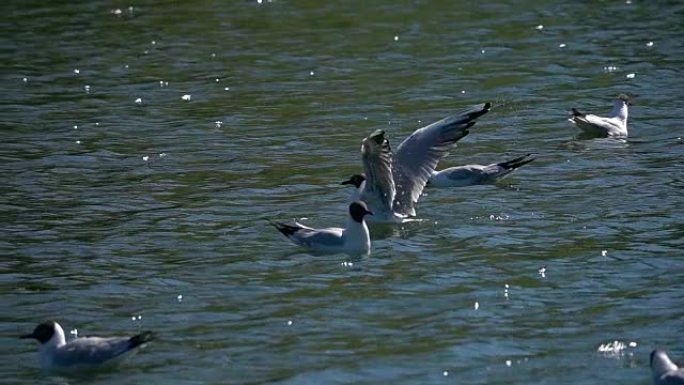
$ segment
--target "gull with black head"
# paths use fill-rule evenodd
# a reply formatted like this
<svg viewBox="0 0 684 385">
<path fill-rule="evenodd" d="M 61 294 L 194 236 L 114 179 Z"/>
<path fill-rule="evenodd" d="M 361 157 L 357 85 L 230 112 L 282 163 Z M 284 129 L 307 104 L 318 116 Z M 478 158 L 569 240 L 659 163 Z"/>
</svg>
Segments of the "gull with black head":
<svg viewBox="0 0 684 385">
<path fill-rule="evenodd" d="M 370 254 L 371 244 L 369 230 L 364 217 L 374 215 L 363 201 L 354 201 L 349 206 L 349 217 L 345 228 L 331 228 L 315 229 L 301 224 L 295 221 L 294 225 L 287 224 L 280 222 L 273 222 L 272 225 L 295 244 L 305 247 L 315 252 L 328 253 L 346 253 L 352 255 Z"/>
<path fill-rule="evenodd" d="M 153 339 L 153 333 L 149 331 L 130 337 L 84 337 L 75 339 L 67 343 L 63 329 L 57 322 L 49 320 L 38 325 L 32 333 L 20 336 L 23 339 L 35 339 L 40 343 L 39 352 L 39 360 L 42 368 L 61 372 L 89 369 L 97 369 L 110 368 L 117 365 L 134 354 L 146 343 Z"/>
<path fill-rule="evenodd" d="M 364 174 L 361 178 L 357 175 L 342 184 L 353 184 L 356 188 L 353 196 L 367 203 L 374 214 L 370 222 L 400 223 L 409 220 L 416 215 L 415 207 L 422 192 L 438 163 L 454 145 L 458 141 L 469 133 L 468 129 L 474 125 L 477 118 L 487 113 L 491 107 L 491 103 L 483 103 L 416 130 L 398 146 L 397 151 L 393 153 L 383 130 L 376 130 L 363 140 L 361 149 Z"/>
</svg>

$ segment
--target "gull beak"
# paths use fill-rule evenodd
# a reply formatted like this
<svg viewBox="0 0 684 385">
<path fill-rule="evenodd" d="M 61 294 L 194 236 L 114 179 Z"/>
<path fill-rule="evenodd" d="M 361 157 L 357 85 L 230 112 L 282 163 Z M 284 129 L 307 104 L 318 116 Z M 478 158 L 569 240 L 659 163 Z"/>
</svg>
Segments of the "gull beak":
<svg viewBox="0 0 684 385">
<path fill-rule="evenodd" d="M 344 181 L 339 184 L 341 185 L 348 185 L 353 184 L 353 182 L 351 178 L 349 179 Z"/>
<path fill-rule="evenodd" d="M 366 214 L 369 215 L 373 216 L 374 215 L 372 211 L 368 210 L 367 209 Z"/>
<path fill-rule="evenodd" d="M 19 336 L 20 339 L 26 339 L 35 338 L 32 332 L 31 334 L 27 334 Z"/>
</svg>

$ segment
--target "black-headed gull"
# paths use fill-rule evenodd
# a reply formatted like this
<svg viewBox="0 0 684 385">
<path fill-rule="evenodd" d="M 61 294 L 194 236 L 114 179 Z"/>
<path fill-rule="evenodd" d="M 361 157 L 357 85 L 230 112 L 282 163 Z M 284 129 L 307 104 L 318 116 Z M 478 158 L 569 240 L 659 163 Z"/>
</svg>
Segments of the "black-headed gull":
<svg viewBox="0 0 684 385">
<path fill-rule="evenodd" d="M 661 349 L 654 349 L 650 356 L 650 365 L 652 372 L 654 385 L 684 385 L 684 368 L 680 368 L 674 363 L 671 360 L 665 351 Z"/>
<path fill-rule="evenodd" d="M 365 179 L 353 194 L 358 194 L 359 199 L 367 203 L 374 214 L 370 221 L 379 222 L 400 223 L 416 215 L 415 206 L 426 184 L 440 160 L 456 142 L 468 134 L 468 129 L 474 125 L 476 119 L 489 111 L 491 107 L 491 103 L 484 103 L 448 117 L 416 130 L 401 143 L 394 154 L 383 130 L 376 130 L 362 141 L 362 157 Z"/>
<path fill-rule="evenodd" d="M 349 206 L 349 217 L 346 228 L 332 228 L 316 229 L 305 226 L 295 221 L 294 225 L 277 222 L 272 223 L 273 226 L 294 243 L 316 252 L 329 253 L 346 253 L 351 255 L 370 254 L 371 244 L 369 230 L 364 219 L 367 215 L 374 215 L 363 201 L 352 202 Z"/>
<path fill-rule="evenodd" d="M 597 136 L 619 138 L 624 138 L 628 136 L 627 122 L 628 118 L 628 107 L 630 104 L 628 95 L 620 94 L 615 100 L 613 108 L 608 117 L 603 117 L 591 114 L 585 114 L 572 107 L 572 116 L 568 120 L 576 125 L 588 135 Z"/>
<path fill-rule="evenodd" d="M 136 352 L 139 347 L 153 339 L 153 333 L 148 331 L 131 337 L 111 337 L 107 338 L 95 337 L 84 337 L 75 339 L 67 343 L 62 327 L 56 321 L 45 321 L 37 326 L 31 334 L 23 335 L 19 338 L 30 338 L 35 339 L 41 344 L 39 348 L 39 360 L 42 368 L 61 372 L 75 370 L 109 368 L 118 364 Z"/>
<path fill-rule="evenodd" d="M 531 153 L 511 160 L 503 162 L 486 165 L 477 165 L 477 164 L 453 167 L 438 171 L 434 171 L 427 184 L 428 187 L 433 187 L 437 188 L 446 187 L 461 187 L 474 185 L 493 184 L 511 173 L 518 168 L 528 163 L 532 162 L 535 158 L 531 158 Z"/>
</svg>

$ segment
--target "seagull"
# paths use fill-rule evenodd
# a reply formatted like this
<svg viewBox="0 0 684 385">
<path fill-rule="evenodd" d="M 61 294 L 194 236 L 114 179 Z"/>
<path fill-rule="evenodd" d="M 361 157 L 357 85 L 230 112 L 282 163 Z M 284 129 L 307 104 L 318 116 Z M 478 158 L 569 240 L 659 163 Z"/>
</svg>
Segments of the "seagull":
<svg viewBox="0 0 684 385">
<path fill-rule="evenodd" d="M 671 360 L 665 351 L 661 349 L 654 349 L 650 356 L 650 364 L 653 377 L 654 385 L 684 385 L 684 368 L 680 368 L 674 363 Z"/>
<path fill-rule="evenodd" d="M 346 228 L 336 228 L 314 229 L 303 225 L 295 221 L 295 225 L 291 225 L 279 222 L 271 223 L 274 227 L 294 243 L 301 246 L 311 249 L 312 251 L 326 253 L 346 253 L 352 255 L 369 254 L 371 248 L 369 229 L 364 219 L 366 215 L 374 215 L 363 201 L 356 201 L 349 204 L 349 217 Z"/>
<path fill-rule="evenodd" d="M 503 162 L 486 165 L 479 165 L 475 164 L 449 168 L 439 171 L 434 171 L 427 184 L 430 187 L 461 187 L 474 185 L 493 184 L 525 164 L 532 162 L 536 158 L 531 158 L 529 153 L 523 156 Z"/>
<path fill-rule="evenodd" d="M 476 119 L 489 111 L 492 103 L 484 103 L 470 108 L 460 113 L 448 116 L 441 120 L 416 130 L 401 143 L 394 154 L 385 135 L 384 130 L 376 130 L 363 140 L 361 149 L 365 180 L 359 182 L 358 175 L 343 183 L 358 186 L 353 196 L 367 203 L 374 214 L 371 222 L 402 223 L 416 216 L 415 206 L 426 184 L 440 160 L 456 142 L 468 134 L 468 129 L 474 125 Z"/>
<path fill-rule="evenodd" d="M 107 338 L 95 337 L 86 337 L 78 338 L 67 343 L 63 329 L 57 322 L 49 320 L 38 325 L 31 334 L 22 335 L 18 338 L 25 339 L 29 338 L 38 340 L 40 344 L 39 351 L 39 358 L 41 366 L 45 369 L 60 371 L 109 368 L 115 366 L 135 353 L 139 347 L 153 339 L 153 333 L 149 331 L 130 337 L 111 337 Z"/>
<path fill-rule="evenodd" d="M 624 138 L 628 136 L 627 124 L 628 114 L 628 105 L 630 105 L 629 97 L 624 94 L 620 94 L 615 100 L 613 109 L 610 113 L 608 117 L 602 117 L 595 115 L 582 113 L 576 109 L 572 107 L 572 117 L 567 120 L 575 124 L 587 134 L 606 137 L 620 138 Z"/>
</svg>

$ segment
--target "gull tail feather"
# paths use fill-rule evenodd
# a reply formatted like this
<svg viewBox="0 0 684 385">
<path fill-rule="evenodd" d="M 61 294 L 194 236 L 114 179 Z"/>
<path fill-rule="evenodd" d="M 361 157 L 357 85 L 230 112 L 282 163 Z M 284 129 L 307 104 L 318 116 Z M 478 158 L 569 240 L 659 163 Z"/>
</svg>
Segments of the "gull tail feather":
<svg viewBox="0 0 684 385">
<path fill-rule="evenodd" d="M 505 162 L 498 163 L 497 165 L 507 170 L 513 170 L 518 168 L 535 160 L 537 158 L 528 158 L 533 154 L 529 153 L 525 155 Z"/>
</svg>

